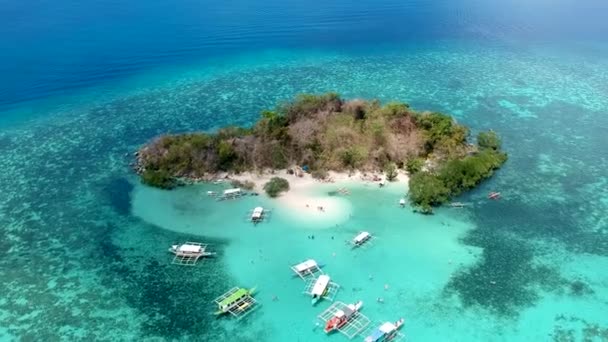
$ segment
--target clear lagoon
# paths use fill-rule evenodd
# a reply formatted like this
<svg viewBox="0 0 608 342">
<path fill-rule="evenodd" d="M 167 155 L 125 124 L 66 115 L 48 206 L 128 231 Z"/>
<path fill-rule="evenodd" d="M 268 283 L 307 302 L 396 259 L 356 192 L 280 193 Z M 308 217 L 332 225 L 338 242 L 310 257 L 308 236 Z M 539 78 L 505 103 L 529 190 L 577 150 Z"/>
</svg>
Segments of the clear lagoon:
<svg viewBox="0 0 608 342">
<path fill-rule="evenodd" d="M 375 323 L 405 317 L 404 336 L 413 341 L 608 341 L 608 58 L 608 4 L 604 1 L 439 1 L 266 1 L 262 3 L 208 1 L 59 1 L 3 2 L 0 8 L 0 222 L 0 340 L 81 340 L 310 341 L 347 340 L 342 336 L 326 336 L 316 325 L 315 317 L 330 304 L 324 301 L 313 307 L 302 293 L 305 283 L 291 275 L 289 265 L 311 257 L 325 263 L 325 270 L 342 287 L 336 299 L 346 302 L 364 301 L 362 312 Z M 227 124 L 251 125 L 262 111 L 299 93 L 337 91 L 343 96 L 408 101 L 415 109 L 444 111 L 475 130 L 495 129 L 503 138 L 510 159 L 493 178 L 456 200 L 473 204 L 463 209 L 439 209 L 434 216 L 421 216 L 396 206 L 407 188 L 349 185 L 352 195 L 340 198 L 344 210 L 314 223 L 263 196 L 218 203 L 204 194 L 221 186 L 197 185 L 169 192 L 143 187 L 128 166 L 137 147 L 163 132 L 211 131 Z M 213 299 L 233 286 L 256 287 L 261 308 L 242 321 L 214 317 Z M 210 241 L 219 255 L 193 268 L 171 265 L 170 244 L 188 240 Z M 379 235 L 371 248 L 353 251 L 343 243 L 364 228 Z M 260 203 L 274 209 L 272 220 L 254 227 L 245 220 L 246 212 Z M 487 201 L 488 191 L 502 191 L 502 201 Z M 325 184 L 318 193 L 336 190 Z"/>
</svg>

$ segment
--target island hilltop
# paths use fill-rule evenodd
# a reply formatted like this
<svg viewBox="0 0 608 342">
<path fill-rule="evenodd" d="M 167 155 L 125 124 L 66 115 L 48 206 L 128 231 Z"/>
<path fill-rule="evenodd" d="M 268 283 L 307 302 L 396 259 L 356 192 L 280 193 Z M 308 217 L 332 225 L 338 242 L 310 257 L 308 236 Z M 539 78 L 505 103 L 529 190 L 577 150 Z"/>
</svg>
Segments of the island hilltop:
<svg viewBox="0 0 608 342">
<path fill-rule="evenodd" d="M 146 185 L 169 189 L 190 181 L 211 180 L 221 176 L 253 172 L 260 173 L 296 167 L 310 173 L 314 178 L 325 179 L 330 171 L 341 172 L 359 171 L 363 173 L 384 172 L 387 181 L 392 181 L 402 169 L 409 174 L 409 200 L 421 212 L 431 213 L 432 206 L 441 205 L 460 193 L 475 186 L 488 177 L 507 160 L 507 155 L 501 151 L 500 138 L 492 131 L 479 133 L 474 145 L 467 141 L 470 129 L 457 123 L 449 116 L 434 112 L 418 112 L 411 109 L 408 104 L 395 102 L 381 105 L 379 101 L 343 100 L 335 92 L 322 95 L 300 95 L 294 101 L 281 104 L 273 111 L 263 111 L 261 117 L 251 128 L 225 127 L 214 133 L 194 133 L 160 136 L 138 150 L 135 168 Z M 289 186 L 278 182 L 277 187 Z"/>
</svg>

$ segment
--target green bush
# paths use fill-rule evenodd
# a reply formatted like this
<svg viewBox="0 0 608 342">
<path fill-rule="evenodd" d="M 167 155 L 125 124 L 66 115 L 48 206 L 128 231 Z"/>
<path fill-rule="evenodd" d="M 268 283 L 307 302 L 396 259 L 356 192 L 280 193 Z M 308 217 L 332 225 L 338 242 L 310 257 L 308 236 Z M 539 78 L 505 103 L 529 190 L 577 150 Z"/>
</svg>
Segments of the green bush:
<svg viewBox="0 0 608 342">
<path fill-rule="evenodd" d="M 391 162 L 392 163 L 387 163 L 384 170 L 388 181 L 395 181 L 398 175 L 397 168 L 396 164 Z"/>
<path fill-rule="evenodd" d="M 431 174 L 427 172 L 420 172 L 416 173 L 411 177 L 409 182 L 410 190 L 410 201 L 415 205 L 421 208 L 423 212 L 430 214 L 432 206 L 440 205 L 446 202 L 452 197 L 472 188 L 493 174 L 494 170 L 499 168 L 507 159 L 507 155 L 501 152 L 495 151 L 490 149 L 486 149 L 478 154 L 461 159 L 457 159 L 449 161 L 443 166 L 438 174 Z"/>
<path fill-rule="evenodd" d="M 500 149 L 501 145 L 501 141 L 497 134 L 493 131 L 489 131 L 485 132 L 480 132 L 477 137 L 477 142 L 478 146 L 482 149 L 488 148 L 491 149 L 496 150 Z"/>
<path fill-rule="evenodd" d="M 409 104 L 405 103 L 397 102 L 389 102 L 381 109 L 381 113 L 386 116 L 391 117 L 406 116 L 409 112 Z"/>
<path fill-rule="evenodd" d="M 308 94 L 302 94 L 298 95 L 295 101 L 288 103 L 283 106 L 282 111 L 289 122 L 296 122 L 299 118 L 308 116 L 317 112 L 325 110 L 336 111 L 341 111 L 341 100 L 338 94 L 330 92 L 322 95 Z"/>
<path fill-rule="evenodd" d="M 220 169 L 224 170 L 228 170 L 231 166 L 233 162 L 237 157 L 232 144 L 227 141 L 223 140 L 219 142 L 217 149 L 219 160 L 219 165 Z"/>
<path fill-rule="evenodd" d="M 177 182 L 167 171 L 163 170 L 147 170 L 142 173 L 141 178 L 142 183 L 147 185 L 164 189 L 171 189 L 177 187 Z"/>
<path fill-rule="evenodd" d="M 424 165 L 425 161 L 424 159 L 416 157 L 412 158 L 409 158 L 406 163 L 406 169 L 409 174 L 412 175 L 421 171 Z"/>
<path fill-rule="evenodd" d="M 288 191 L 290 187 L 289 183 L 286 179 L 278 177 L 273 177 L 264 185 L 264 189 L 269 196 L 274 198 L 278 196 L 281 192 Z"/>
<path fill-rule="evenodd" d="M 359 149 L 355 147 L 349 147 L 351 148 L 344 149 L 340 154 L 340 156 L 342 163 L 345 167 L 356 168 L 361 161 L 364 157 L 362 151 Z"/>
<path fill-rule="evenodd" d="M 485 150 L 475 155 L 466 157 L 462 159 L 449 161 L 440 171 L 440 176 L 443 182 L 451 191 L 452 195 L 457 195 L 464 191 L 472 188 L 478 184 L 483 180 L 490 177 L 495 169 L 497 169 L 505 162 L 507 158 L 506 154 L 490 150 Z"/>
<path fill-rule="evenodd" d="M 411 177 L 409 183 L 409 197 L 412 204 L 421 208 L 423 212 L 428 213 L 432 211 L 431 207 L 442 204 L 449 200 L 450 193 L 450 189 L 446 187 L 443 181 L 435 175 L 425 172 L 418 172 Z"/>
</svg>

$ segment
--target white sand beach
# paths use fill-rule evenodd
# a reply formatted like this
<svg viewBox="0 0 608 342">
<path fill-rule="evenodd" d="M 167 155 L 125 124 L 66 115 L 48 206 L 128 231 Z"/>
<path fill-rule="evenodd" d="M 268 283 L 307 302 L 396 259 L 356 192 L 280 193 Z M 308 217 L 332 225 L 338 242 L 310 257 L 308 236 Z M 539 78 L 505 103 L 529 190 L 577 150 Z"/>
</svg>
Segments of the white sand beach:
<svg viewBox="0 0 608 342">
<path fill-rule="evenodd" d="M 349 188 L 364 185 L 371 185 L 379 187 L 381 182 L 388 183 L 383 174 L 375 173 L 364 174 L 358 171 L 352 173 L 330 172 L 326 180 L 321 181 L 313 178 L 309 173 L 303 173 L 298 176 L 292 174 L 288 174 L 287 170 L 279 170 L 274 173 L 268 172 L 261 174 L 248 172 L 229 176 L 230 179 L 242 181 L 251 181 L 256 184 L 254 190 L 265 195 L 263 185 L 273 177 L 279 177 L 287 179 L 290 185 L 290 190 L 276 198 L 277 205 L 283 208 L 303 222 L 309 222 L 313 224 L 338 224 L 348 219 L 352 213 L 351 205 L 346 198 L 349 194 Z M 409 179 L 406 173 L 400 171 L 396 180 L 390 183 L 390 188 L 406 189 Z M 336 191 L 338 195 L 332 196 L 328 195 L 329 191 Z"/>
</svg>

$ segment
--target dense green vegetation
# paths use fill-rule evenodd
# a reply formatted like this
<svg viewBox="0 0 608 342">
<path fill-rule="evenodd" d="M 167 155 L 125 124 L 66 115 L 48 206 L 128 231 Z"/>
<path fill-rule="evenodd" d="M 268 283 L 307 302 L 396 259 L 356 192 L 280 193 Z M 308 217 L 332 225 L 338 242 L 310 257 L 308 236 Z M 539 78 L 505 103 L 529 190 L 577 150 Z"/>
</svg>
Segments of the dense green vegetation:
<svg viewBox="0 0 608 342">
<path fill-rule="evenodd" d="M 387 163 L 384 170 L 386 177 L 388 181 L 394 181 L 396 180 L 398 175 L 397 171 L 397 167 L 395 163 L 391 162 L 389 163 Z"/>
<path fill-rule="evenodd" d="M 431 206 L 443 203 L 451 197 L 474 186 L 487 177 L 506 160 L 506 155 L 500 151 L 501 139 L 493 132 L 482 132 L 477 138 L 477 145 L 467 144 L 468 128 L 458 124 L 450 116 L 433 112 L 416 112 L 404 103 L 392 102 L 382 106 L 379 101 L 342 100 L 335 92 L 321 95 L 302 94 L 293 101 L 279 105 L 275 110 L 262 112 L 260 119 L 251 128 L 225 127 L 214 134 L 198 133 L 162 136 L 147 144 L 139 151 L 136 168 L 144 183 L 163 188 L 172 188 L 178 184 L 177 179 L 211 179 L 221 172 L 262 171 L 266 169 L 282 169 L 295 165 L 308 167 L 308 171 L 316 178 L 325 178 L 328 170 L 343 171 L 357 170 L 385 172 L 388 180 L 395 180 L 398 168 L 405 168 L 412 176 L 410 183 L 410 198 L 413 204 L 428 212 Z"/>
<path fill-rule="evenodd" d="M 289 183 L 286 179 L 278 177 L 273 177 L 264 185 L 264 189 L 269 196 L 274 198 L 275 197 L 276 197 L 282 192 L 288 191 L 290 187 Z"/>
<path fill-rule="evenodd" d="M 432 206 L 440 205 L 446 202 L 453 196 L 455 196 L 477 185 L 483 180 L 492 176 L 493 172 L 501 166 L 507 159 L 507 155 L 499 150 L 497 145 L 493 143 L 487 146 L 482 147 L 478 141 L 479 151 L 463 158 L 449 160 L 433 171 L 421 171 L 414 173 L 409 182 L 410 189 L 409 196 L 412 203 L 420 208 L 423 213 L 432 213 Z M 497 138 L 496 134 L 492 132 L 492 135 Z M 493 142 L 500 141 L 492 138 Z"/>
<path fill-rule="evenodd" d="M 165 170 L 152 170 L 148 169 L 143 172 L 141 176 L 142 182 L 148 185 L 153 186 L 164 189 L 171 189 L 177 186 L 177 180 L 173 177 Z"/>
</svg>

